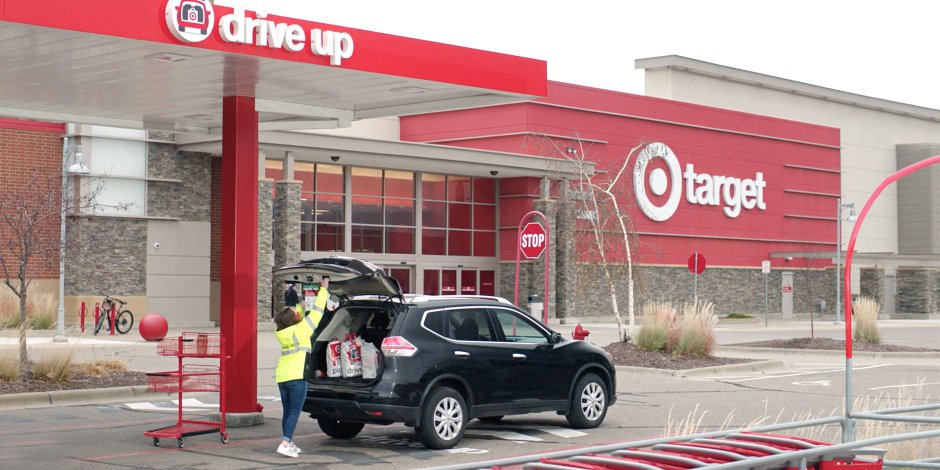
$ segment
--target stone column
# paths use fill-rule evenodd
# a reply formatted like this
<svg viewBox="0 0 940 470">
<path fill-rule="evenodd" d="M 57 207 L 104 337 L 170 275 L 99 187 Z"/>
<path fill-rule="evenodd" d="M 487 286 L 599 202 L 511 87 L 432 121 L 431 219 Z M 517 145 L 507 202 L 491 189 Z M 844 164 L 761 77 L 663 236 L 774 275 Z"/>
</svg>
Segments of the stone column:
<svg viewBox="0 0 940 470">
<path fill-rule="evenodd" d="M 273 264 L 275 268 L 300 262 L 301 250 L 300 242 L 301 236 L 301 218 L 302 214 L 301 187 L 301 182 L 293 180 L 282 180 L 274 183 L 275 191 L 273 206 Z M 275 279 L 273 289 L 275 293 L 274 297 L 275 311 L 280 310 L 284 305 L 283 293 L 285 286 L 279 279 Z"/>
<path fill-rule="evenodd" d="M 575 226 L 577 219 L 575 203 L 563 195 L 557 206 L 557 215 L 555 219 L 556 229 L 554 235 L 556 239 L 554 255 L 556 273 L 553 280 L 556 286 L 562 286 L 556 289 L 556 316 L 560 323 L 574 322 L 575 302 L 574 290 L 565 288 L 565 286 L 575 287 L 577 274 L 576 269 L 577 255 L 575 245 Z"/>
<path fill-rule="evenodd" d="M 894 318 L 921 319 L 937 317 L 938 313 L 937 285 L 940 274 L 936 268 L 910 267 L 898 267 L 897 272 L 897 295 L 896 299 L 897 309 Z"/>
<path fill-rule="evenodd" d="M 885 298 L 884 296 L 885 276 L 885 272 L 883 268 L 879 267 L 865 267 L 860 269 L 860 288 L 859 293 L 863 296 L 871 297 L 883 307 Z"/>
<path fill-rule="evenodd" d="M 273 261 L 272 238 L 272 195 L 273 180 L 266 178 L 259 178 L 258 187 L 258 274 L 257 288 L 258 320 L 270 320 L 272 316 L 272 269 Z"/>
</svg>

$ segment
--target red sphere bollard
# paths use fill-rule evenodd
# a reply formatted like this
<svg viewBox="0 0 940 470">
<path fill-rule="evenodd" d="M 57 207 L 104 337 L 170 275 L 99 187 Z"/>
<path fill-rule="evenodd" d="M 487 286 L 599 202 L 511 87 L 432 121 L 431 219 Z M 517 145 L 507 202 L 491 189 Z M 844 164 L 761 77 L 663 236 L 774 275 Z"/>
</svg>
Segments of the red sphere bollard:
<svg viewBox="0 0 940 470">
<path fill-rule="evenodd" d="M 578 323 L 572 333 L 572 338 L 575 340 L 585 340 L 590 333 L 589 331 L 585 329 Z"/>
<path fill-rule="evenodd" d="M 166 335 L 168 331 L 168 324 L 165 318 L 161 315 L 157 313 L 148 313 L 140 320 L 138 329 L 142 338 L 148 341 L 157 341 L 163 339 Z"/>
</svg>

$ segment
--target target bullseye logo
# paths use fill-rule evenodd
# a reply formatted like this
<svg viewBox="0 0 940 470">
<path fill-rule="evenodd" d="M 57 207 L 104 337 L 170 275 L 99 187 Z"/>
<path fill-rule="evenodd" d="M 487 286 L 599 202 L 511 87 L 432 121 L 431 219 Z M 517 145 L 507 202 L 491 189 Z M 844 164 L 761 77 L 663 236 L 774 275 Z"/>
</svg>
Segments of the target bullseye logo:
<svg viewBox="0 0 940 470">
<path fill-rule="evenodd" d="M 681 170 L 678 160 L 672 150 L 665 144 L 657 142 L 647 145 L 640 153 L 634 166 L 634 191 L 639 208 L 650 219 L 656 221 L 666 221 L 676 212 L 681 199 Z M 662 196 L 670 189 L 666 202 L 661 205 L 655 205 L 647 193 L 647 168 L 653 159 L 660 159 L 665 163 L 668 173 L 661 168 L 655 168 L 649 172 L 648 182 L 650 191 L 657 196 Z"/>
<path fill-rule="evenodd" d="M 171 33 L 179 40 L 190 43 L 200 42 L 208 38 L 214 27 L 214 14 L 212 2 L 208 0 L 168 0 L 165 10 L 166 23 Z"/>
</svg>

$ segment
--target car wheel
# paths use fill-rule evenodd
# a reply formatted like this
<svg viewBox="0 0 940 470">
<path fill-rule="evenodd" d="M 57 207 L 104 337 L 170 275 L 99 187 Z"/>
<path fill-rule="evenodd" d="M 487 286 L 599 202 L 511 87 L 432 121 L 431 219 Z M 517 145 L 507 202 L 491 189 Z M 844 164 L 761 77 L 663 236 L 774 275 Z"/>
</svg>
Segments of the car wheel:
<svg viewBox="0 0 940 470">
<path fill-rule="evenodd" d="M 586 374 L 576 384 L 571 399 L 570 408 L 566 419 L 572 428 L 584 429 L 597 427 L 602 423 L 605 417 L 608 405 L 606 384 L 597 374 Z"/>
<path fill-rule="evenodd" d="M 503 415 L 498 415 L 500 416 L 492 416 L 480 417 L 479 420 L 483 422 L 497 422 L 501 421 L 504 417 Z"/>
<path fill-rule="evenodd" d="M 420 425 L 417 430 L 420 441 L 429 449 L 447 449 L 456 445 L 460 440 L 465 432 L 467 419 L 466 404 L 464 398 L 454 389 L 447 387 L 433 388 L 429 394 L 421 411 Z"/>
<path fill-rule="evenodd" d="M 356 423 L 333 420 L 334 419 L 318 418 L 317 421 L 319 426 L 324 433 L 331 437 L 339 439 L 349 439 L 357 435 L 364 428 L 364 423 Z"/>
</svg>

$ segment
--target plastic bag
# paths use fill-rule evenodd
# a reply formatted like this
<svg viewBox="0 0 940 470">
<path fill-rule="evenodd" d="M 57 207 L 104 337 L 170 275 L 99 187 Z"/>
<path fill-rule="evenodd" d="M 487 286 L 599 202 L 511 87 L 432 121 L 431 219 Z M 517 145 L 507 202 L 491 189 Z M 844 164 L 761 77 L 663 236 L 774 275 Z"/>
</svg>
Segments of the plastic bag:
<svg viewBox="0 0 940 470">
<path fill-rule="evenodd" d="M 343 368 L 341 364 L 341 342 L 335 338 L 328 343 L 327 354 L 327 368 L 326 373 L 328 377 L 341 377 Z"/>
<path fill-rule="evenodd" d="M 342 369 L 342 377 L 358 377 L 362 375 L 361 341 L 358 337 L 351 333 L 344 338 L 341 344 L 341 354 L 340 354 Z"/>
<path fill-rule="evenodd" d="M 370 342 L 363 343 L 361 348 L 362 358 L 362 377 L 366 379 L 371 379 L 376 378 L 378 366 L 378 349 Z"/>
</svg>

